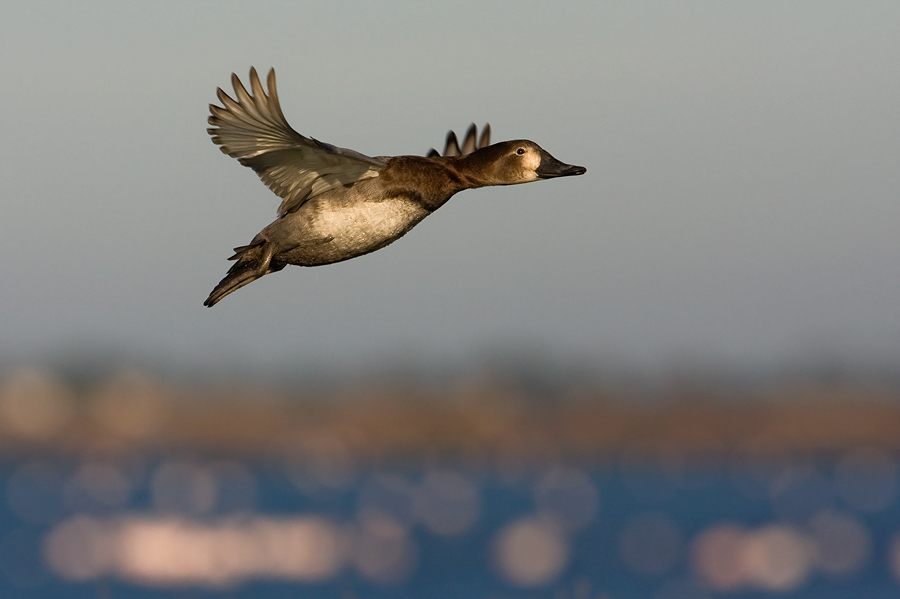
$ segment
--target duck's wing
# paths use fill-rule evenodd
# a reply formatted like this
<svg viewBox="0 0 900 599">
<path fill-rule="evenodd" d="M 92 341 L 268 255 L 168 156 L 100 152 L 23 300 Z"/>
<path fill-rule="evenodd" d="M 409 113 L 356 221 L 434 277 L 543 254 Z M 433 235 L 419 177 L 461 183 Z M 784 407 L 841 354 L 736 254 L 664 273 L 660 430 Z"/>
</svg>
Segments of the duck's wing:
<svg viewBox="0 0 900 599">
<path fill-rule="evenodd" d="M 490 124 L 485 124 L 480 138 L 477 137 L 477 127 L 473 122 L 467 130 L 462 147 L 460 147 L 455 132 L 451 130 L 447 136 L 443 156 L 464 156 L 469 154 L 476 150 L 490 145 Z M 428 157 L 441 156 L 441 154 L 432 148 L 427 155 Z"/>
<path fill-rule="evenodd" d="M 252 93 L 248 93 L 236 75 L 232 73 L 232 84 L 235 91 L 236 101 L 219 88 L 216 95 L 223 106 L 210 105 L 209 133 L 222 152 L 239 160 L 243 165 L 251 167 L 268 187 L 283 200 L 278 210 L 279 217 L 297 208 L 309 199 L 328 190 L 378 175 L 386 166 L 385 162 L 348 149 L 341 148 L 301 135 L 290 127 L 282 112 L 277 95 L 274 69 L 270 70 L 267 80 L 268 96 L 263 88 L 255 69 L 250 68 L 250 85 Z"/>
</svg>

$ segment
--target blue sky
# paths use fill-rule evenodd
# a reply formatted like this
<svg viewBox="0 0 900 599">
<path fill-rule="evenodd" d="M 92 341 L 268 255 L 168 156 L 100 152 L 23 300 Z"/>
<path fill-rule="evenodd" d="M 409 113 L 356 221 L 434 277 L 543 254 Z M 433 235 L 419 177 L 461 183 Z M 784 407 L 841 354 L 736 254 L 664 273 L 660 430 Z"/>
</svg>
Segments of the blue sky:
<svg viewBox="0 0 900 599">
<path fill-rule="evenodd" d="M 900 53 L 900 4 L 893 2 L 519 2 L 492 3 L 172 2 L 21 3 L 5 9 L 0 26 L 0 71 L 5 87 L 0 114 L 0 358 L 25 360 L 80 348 L 115 347 L 192 367 L 230 363 L 266 367 L 377 363 L 411 356 L 429 363 L 459 360 L 498 347 L 536 347 L 551 353 L 654 364 L 687 358 L 733 366 L 767 364 L 818 353 L 842 357 L 895 360 L 900 353 Z M 308 269 L 292 267 L 261 280 L 207 310 L 201 303 L 228 267 L 230 248 L 245 243 L 274 217 L 278 201 L 249 170 L 219 152 L 205 133 L 208 105 L 233 70 L 244 78 L 250 65 L 277 70 L 283 111 L 295 130 L 369 155 L 420 154 L 441 143 L 447 130 L 491 122 L 495 139 L 531 138 L 562 160 L 589 168 L 583 177 L 462 193 L 397 243 L 377 253 L 337 265 Z"/>
</svg>

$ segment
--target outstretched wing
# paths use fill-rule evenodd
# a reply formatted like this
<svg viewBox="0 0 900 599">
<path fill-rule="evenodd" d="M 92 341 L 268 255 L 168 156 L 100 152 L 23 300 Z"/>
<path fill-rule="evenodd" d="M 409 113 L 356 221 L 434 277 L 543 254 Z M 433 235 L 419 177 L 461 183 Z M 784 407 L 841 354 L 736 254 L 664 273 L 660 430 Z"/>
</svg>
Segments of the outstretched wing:
<svg viewBox="0 0 900 599">
<path fill-rule="evenodd" d="M 485 124 L 480 139 L 477 139 L 477 126 L 472 122 L 467 132 L 461 149 L 455 133 L 452 129 L 448 134 L 446 139 L 445 148 L 443 156 L 464 156 L 469 154 L 476 150 L 490 145 L 490 138 L 491 130 L 489 124 Z M 427 154 L 428 157 L 441 156 L 441 154 L 432 148 Z"/>
<path fill-rule="evenodd" d="M 385 162 L 348 149 L 341 148 L 301 135 L 290 127 L 282 112 L 277 95 L 274 69 L 270 70 L 267 80 L 268 96 L 263 88 L 255 69 L 250 68 L 250 85 L 252 93 L 248 93 L 236 75 L 232 73 L 232 84 L 235 91 L 236 101 L 220 88 L 216 92 L 222 107 L 211 104 L 208 122 L 212 127 L 207 130 L 223 152 L 252 168 L 266 185 L 283 200 L 278 210 L 279 217 L 297 208 L 309 199 L 331 189 L 351 184 L 359 180 L 377 176 L 386 166 Z"/>
</svg>

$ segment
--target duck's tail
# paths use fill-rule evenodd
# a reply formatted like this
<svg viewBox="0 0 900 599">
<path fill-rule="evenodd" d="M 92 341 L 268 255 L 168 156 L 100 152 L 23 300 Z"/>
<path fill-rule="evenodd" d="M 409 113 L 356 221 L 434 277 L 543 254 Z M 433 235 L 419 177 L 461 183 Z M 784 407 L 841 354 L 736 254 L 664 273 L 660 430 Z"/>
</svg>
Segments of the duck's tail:
<svg viewBox="0 0 900 599">
<path fill-rule="evenodd" d="M 283 264 L 272 264 L 271 260 L 274 249 L 272 245 L 262 241 L 234 248 L 235 254 L 228 260 L 236 260 L 225 276 L 216 286 L 203 304 L 208 307 L 212 307 L 227 295 L 265 275 L 283 268 Z"/>
</svg>

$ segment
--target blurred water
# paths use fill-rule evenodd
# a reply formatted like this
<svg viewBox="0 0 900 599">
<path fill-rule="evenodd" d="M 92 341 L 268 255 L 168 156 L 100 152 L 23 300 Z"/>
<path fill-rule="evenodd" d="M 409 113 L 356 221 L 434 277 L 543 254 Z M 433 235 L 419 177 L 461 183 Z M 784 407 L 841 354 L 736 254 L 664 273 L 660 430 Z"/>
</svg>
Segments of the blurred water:
<svg viewBox="0 0 900 599">
<path fill-rule="evenodd" d="M 144 459 L 63 461 L 31 458 L 0 465 L 0 597 L 399 597 L 531 597 L 691 599 L 722 597 L 895 597 L 900 595 L 900 508 L 896 459 L 870 447 L 826 460 L 653 465 L 636 462 L 606 466 L 567 464 L 480 466 L 445 463 L 432 466 L 361 467 L 343 463 L 338 473 L 294 461 L 238 461 L 189 457 Z"/>
</svg>

